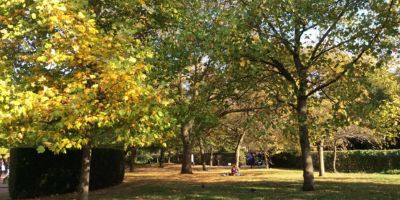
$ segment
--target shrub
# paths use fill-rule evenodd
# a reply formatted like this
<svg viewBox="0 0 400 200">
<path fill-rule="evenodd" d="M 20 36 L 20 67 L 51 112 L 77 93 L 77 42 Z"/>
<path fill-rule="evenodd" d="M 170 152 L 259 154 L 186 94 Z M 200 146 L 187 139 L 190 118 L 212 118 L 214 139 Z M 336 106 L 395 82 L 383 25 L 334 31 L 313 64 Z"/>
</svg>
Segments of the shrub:
<svg viewBox="0 0 400 200">
<path fill-rule="evenodd" d="M 46 151 L 42 154 L 38 154 L 35 148 L 15 148 L 11 150 L 10 164 L 9 193 L 12 198 L 31 198 L 45 195 L 66 193 L 75 191 L 78 186 L 81 168 L 81 160 L 82 152 L 79 150 L 70 150 L 65 154 L 54 155 L 51 151 Z M 90 179 L 90 189 L 92 190 L 118 184 L 122 182 L 124 174 L 124 154 L 122 150 L 112 149 L 93 149 Z"/>
<path fill-rule="evenodd" d="M 102 149 L 94 149 L 91 162 L 90 185 L 91 190 L 99 189 L 111 186 L 116 185 L 122 182 L 124 177 L 124 153 L 122 150 L 114 149 Z"/>
<path fill-rule="evenodd" d="M 298 169 L 302 168 L 302 165 L 301 156 L 293 153 L 285 152 L 281 152 L 283 153 L 276 154 L 271 157 L 272 165 L 271 165 L 272 167 L 285 168 L 289 168 Z"/>
<path fill-rule="evenodd" d="M 383 172 L 398 169 L 400 169 L 400 150 L 350 150 L 348 151 L 338 151 L 337 153 L 336 170 L 344 172 Z M 273 156 L 272 159 L 273 165 L 274 167 L 291 168 L 302 168 L 301 156 L 288 153 L 281 153 Z M 332 167 L 333 157 L 333 151 L 325 151 L 324 154 L 325 162 L 325 166 L 326 170 L 333 171 L 333 165 Z M 315 170 L 319 169 L 319 161 L 317 152 L 311 152 Z"/>
</svg>

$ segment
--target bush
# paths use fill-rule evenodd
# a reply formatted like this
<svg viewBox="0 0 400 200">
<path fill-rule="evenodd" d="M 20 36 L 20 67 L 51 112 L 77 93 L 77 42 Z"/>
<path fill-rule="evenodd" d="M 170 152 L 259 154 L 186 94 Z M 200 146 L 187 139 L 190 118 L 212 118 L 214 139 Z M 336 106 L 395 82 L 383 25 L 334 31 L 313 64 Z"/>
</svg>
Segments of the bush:
<svg viewBox="0 0 400 200">
<path fill-rule="evenodd" d="M 31 198 L 45 195 L 66 193 L 75 191 L 78 186 L 81 168 L 81 160 L 82 152 L 79 150 L 70 150 L 65 154 L 54 155 L 51 151 L 47 151 L 41 154 L 37 153 L 36 149 L 32 148 L 15 148 L 11 150 L 10 165 L 9 188 L 9 193 L 12 198 Z M 110 149 L 93 149 L 92 154 L 92 158 L 90 178 L 90 189 L 92 190 L 114 185 L 121 183 L 124 175 L 124 153 L 122 150 Z"/>
<path fill-rule="evenodd" d="M 111 186 L 116 185 L 122 182 L 124 177 L 124 151 L 116 149 L 106 149 L 100 148 L 95 150 L 94 148 L 91 162 L 90 185 L 90 190 L 100 189 Z"/>
<path fill-rule="evenodd" d="M 302 165 L 301 156 L 293 153 L 285 152 L 281 152 L 283 153 L 276 154 L 271 157 L 272 165 L 271 165 L 272 167 L 285 168 L 298 169 L 302 168 Z"/>
<path fill-rule="evenodd" d="M 344 172 L 382 172 L 400 169 L 400 150 L 351 150 L 347 151 L 338 151 L 337 153 L 336 170 Z M 272 159 L 273 165 L 271 165 L 275 167 L 290 168 L 302 168 L 301 156 L 288 153 L 281 153 L 273 156 Z M 325 168 L 329 171 L 333 171 L 333 151 L 324 151 L 325 164 Z M 311 152 L 315 169 L 318 170 L 319 166 L 318 152 Z"/>
</svg>

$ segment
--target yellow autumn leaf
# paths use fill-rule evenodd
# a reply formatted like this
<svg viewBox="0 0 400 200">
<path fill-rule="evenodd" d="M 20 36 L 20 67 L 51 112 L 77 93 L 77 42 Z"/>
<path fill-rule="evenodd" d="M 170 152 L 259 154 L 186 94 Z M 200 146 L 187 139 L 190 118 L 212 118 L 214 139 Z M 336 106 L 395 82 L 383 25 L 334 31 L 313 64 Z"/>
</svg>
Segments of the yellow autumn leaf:
<svg viewBox="0 0 400 200">
<path fill-rule="evenodd" d="M 46 49 L 48 49 L 52 47 L 52 44 L 48 43 L 46 43 L 45 46 Z"/>
<path fill-rule="evenodd" d="M 85 18 L 85 15 L 81 12 L 78 13 L 78 18 L 82 19 Z"/>
<path fill-rule="evenodd" d="M 76 27 L 78 31 L 82 32 L 83 34 L 86 30 L 86 28 L 85 27 L 81 25 L 77 25 Z"/>
<path fill-rule="evenodd" d="M 82 125 L 82 123 L 78 121 L 78 122 L 75 123 L 75 126 L 78 130 Z"/>
<path fill-rule="evenodd" d="M 244 67 L 247 63 L 245 59 L 243 58 L 241 58 L 239 64 L 241 67 Z"/>
<path fill-rule="evenodd" d="M 39 62 L 45 62 L 47 58 L 45 57 L 47 56 L 42 56 L 44 55 L 40 56 L 37 58 L 38 63 Z"/>
</svg>

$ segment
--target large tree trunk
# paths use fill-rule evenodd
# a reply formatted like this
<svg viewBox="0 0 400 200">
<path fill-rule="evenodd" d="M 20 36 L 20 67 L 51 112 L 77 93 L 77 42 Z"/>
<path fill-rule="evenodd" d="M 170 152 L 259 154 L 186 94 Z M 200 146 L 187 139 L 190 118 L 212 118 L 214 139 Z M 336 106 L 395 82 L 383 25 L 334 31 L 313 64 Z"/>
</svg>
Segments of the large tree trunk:
<svg viewBox="0 0 400 200">
<path fill-rule="evenodd" d="M 324 144 L 323 140 L 322 140 L 318 142 L 318 146 L 319 162 L 319 176 L 324 176 L 325 172 L 324 157 Z"/>
<path fill-rule="evenodd" d="M 82 200 L 88 200 L 89 192 L 90 173 L 91 153 L 91 146 L 89 142 L 88 144 L 83 147 L 82 150 L 82 159 L 81 172 L 79 188 L 78 187 L 79 195 L 79 199 Z"/>
<path fill-rule="evenodd" d="M 137 151 L 136 147 L 130 147 L 130 153 L 131 153 L 129 161 L 129 171 L 132 172 L 134 171 L 134 166 L 136 158 Z"/>
<path fill-rule="evenodd" d="M 242 133 L 244 134 L 239 135 L 237 143 L 235 150 L 235 162 L 237 167 L 239 167 L 240 161 L 240 151 L 241 145 L 243 141 L 245 134 L 245 132 Z"/>
<path fill-rule="evenodd" d="M 336 139 L 334 142 L 333 157 L 333 165 L 332 163 L 333 167 L 333 172 L 335 173 L 337 172 L 336 165 L 337 156 L 337 152 Z"/>
<path fill-rule="evenodd" d="M 164 167 L 164 162 L 165 152 L 165 148 L 163 147 L 160 148 L 160 152 L 159 161 L 160 159 L 159 166 L 160 168 Z"/>
<path fill-rule="evenodd" d="M 297 108 L 298 122 L 300 138 L 300 142 L 302 155 L 303 173 L 303 180 L 304 178 L 303 187 L 303 191 L 310 191 L 314 190 L 314 182 L 313 167 L 313 163 L 312 158 L 310 152 L 310 145 L 308 132 L 307 121 L 307 98 L 304 94 L 305 94 L 305 88 L 300 88 L 302 94 L 297 96 Z"/>
<path fill-rule="evenodd" d="M 190 121 L 182 125 L 181 130 L 181 137 L 183 145 L 183 151 L 182 160 L 181 173 L 184 174 L 192 174 L 192 166 L 191 162 L 192 146 L 190 137 L 190 133 L 193 126 L 194 121 L 192 120 L 190 120 Z"/>
<path fill-rule="evenodd" d="M 211 145 L 210 150 L 210 166 L 213 166 L 213 162 L 214 156 L 213 152 L 213 148 Z"/>
<path fill-rule="evenodd" d="M 202 167 L 203 171 L 207 171 L 206 165 L 205 154 L 203 140 L 201 139 L 199 140 L 200 148 L 201 159 Z"/>
</svg>

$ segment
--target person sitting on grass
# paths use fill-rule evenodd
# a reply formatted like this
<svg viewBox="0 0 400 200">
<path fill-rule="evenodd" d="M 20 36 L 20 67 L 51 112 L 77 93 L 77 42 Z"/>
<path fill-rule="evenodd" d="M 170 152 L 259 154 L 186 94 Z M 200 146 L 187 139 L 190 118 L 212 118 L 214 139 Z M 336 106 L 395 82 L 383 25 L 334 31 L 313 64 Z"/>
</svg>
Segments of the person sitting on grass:
<svg viewBox="0 0 400 200">
<path fill-rule="evenodd" d="M 239 169 L 235 164 L 234 164 L 231 169 L 231 173 L 228 175 L 233 176 L 240 176 Z"/>
</svg>

